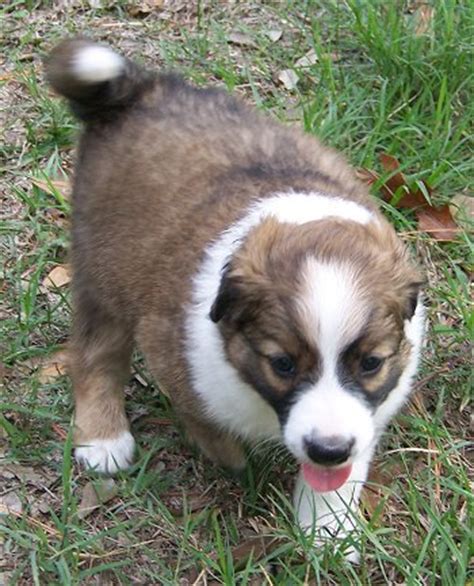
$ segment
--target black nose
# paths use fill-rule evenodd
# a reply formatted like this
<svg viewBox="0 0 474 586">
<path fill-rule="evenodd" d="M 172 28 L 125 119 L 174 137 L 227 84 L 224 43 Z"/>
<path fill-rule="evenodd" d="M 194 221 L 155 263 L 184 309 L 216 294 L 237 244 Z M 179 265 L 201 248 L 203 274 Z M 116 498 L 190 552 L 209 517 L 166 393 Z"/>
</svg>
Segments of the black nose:
<svg viewBox="0 0 474 586">
<path fill-rule="evenodd" d="M 306 451 L 310 459 L 317 464 L 328 465 L 335 465 L 343 463 L 349 458 L 351 450 L 355 442 L 354 438 L 348 439 L 339 436 L 319 437 L 312 436 L 312 437 L 303 439 Z"/>
</svg>

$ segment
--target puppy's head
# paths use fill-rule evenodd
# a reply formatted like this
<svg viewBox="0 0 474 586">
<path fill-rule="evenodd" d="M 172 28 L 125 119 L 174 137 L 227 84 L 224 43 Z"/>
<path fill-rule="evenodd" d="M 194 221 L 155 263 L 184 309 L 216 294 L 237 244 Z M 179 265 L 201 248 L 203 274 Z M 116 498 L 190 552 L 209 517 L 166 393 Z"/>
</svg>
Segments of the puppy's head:
<svg viewBox="0 0 474 586">
<path fill-rule="evenodd" d="M 404 330 L 415 312 L 421 281 L 391 227 L 383 223 L 364 225 L 343 220 L 329 219 L 298 225 L 281 223 L 269 217 L 253 230 L 225 268 L 217 297 L 211 311 L 211 319 L 219 325 L 228 359 L 245 381 L 271 405 L 278 415 L 285 444 L 302 464 L 308 481 L 317 490 L 331 490 L 341 485 L 350 473 L 351 465 L 371 444 L 377 431 L 377 414 L 396 388 L 409 360 L 412 348 Z"/>
</svg>

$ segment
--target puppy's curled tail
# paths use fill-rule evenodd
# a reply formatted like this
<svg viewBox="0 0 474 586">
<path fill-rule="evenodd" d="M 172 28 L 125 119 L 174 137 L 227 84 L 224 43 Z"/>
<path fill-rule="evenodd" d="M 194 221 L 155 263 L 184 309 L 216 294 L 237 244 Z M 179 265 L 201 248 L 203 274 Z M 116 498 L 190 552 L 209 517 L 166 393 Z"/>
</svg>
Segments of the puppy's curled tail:
<svg viewBox="0 0 474 586">
<path fill-rule="evenodd" d="M 71 39 L 62 42 L 52 51 L 46 61 L 46 73 L 48 81 L 57 92 L 69 99 L 72 110 L 84 122 L 106 122 L 112 120 L 120 113 L 132 106 L 147 88 L 152 87 L 154 80 L 153 75 L 143 70 L 137 65 L 106 46 L 98 44 L 86 39 Z"/>
</svg>

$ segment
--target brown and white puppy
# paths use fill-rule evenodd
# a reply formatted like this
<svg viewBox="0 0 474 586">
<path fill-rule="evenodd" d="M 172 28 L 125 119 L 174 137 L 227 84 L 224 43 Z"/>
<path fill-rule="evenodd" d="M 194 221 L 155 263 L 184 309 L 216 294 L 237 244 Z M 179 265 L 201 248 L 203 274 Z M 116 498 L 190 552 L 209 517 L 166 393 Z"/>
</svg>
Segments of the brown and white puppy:
<svg viewBox="0 0 474 586">
<path fill-rule="evenodd" d="M 159 383 L 167 390 L 191 437 L 212 460 L 237 469 L 245 465 L 243 445 L 270 439 L 284 443 L 301 465 L 294 498 L 301 526 L 346 532 L 353 527 L 353 516 L 374 448 L 385 425 L 406 399 L 416 369 L 423 328 L 423 306 L 418 300 L 421 280 L 400 240 L 340 155 L 324 147 L 314 138 L 265 118 L 218 89 L 195 89 L 175 76 L 150 74 L 106 47 L 74 39 L 55 48 L 47 63 L 48 77 L 54 88 L 69 99 L 76 114 L 87 124 L 79 148 L 73 200 L 74 333 L 72 374 L 75 398 L 76 458 L 97 470 L 111 473 L 130 464 L 135 450 L 124 407 L 123 386 L 127 379 L 133 343 L 137 341 Z"/>
</svg>

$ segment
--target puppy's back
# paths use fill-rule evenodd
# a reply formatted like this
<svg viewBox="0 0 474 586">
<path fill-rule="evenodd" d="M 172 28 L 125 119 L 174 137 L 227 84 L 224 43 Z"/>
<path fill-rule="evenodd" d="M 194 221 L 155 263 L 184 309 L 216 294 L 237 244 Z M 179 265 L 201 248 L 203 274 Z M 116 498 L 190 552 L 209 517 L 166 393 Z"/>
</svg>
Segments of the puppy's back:
<svg viewBox="0 0 474 586">
<path fill-rule="evenodd" d="M 183 280 L 188 282 L 202 258 L 202 251 L 224 230 L 244 214 L 252 202 L 279 192 L 294 190 L 304 192 L 317 191 L 358 200 L 371 207 L 365 191 L 340 155 L 324 147 L 313 137 L 269 119 L 221 90 L 194 88 L 175 75 L 151 73 L 108 48 L 84 39 L 72 39 L 59 44 L 47 61 L 47 76 L 53 87 L 68 99 L 74 112 L 86 124 L 78 152 L 73 200 L 73 262 L 77 273 L 87 278 L 87 284 L 109 302 L 111 290 L 120 296 L 120 307 L 128 313 L 148 299 L 151 305 L 162 295 L 166 281 L 166 298 L 159 303 L 181 305 L 187 293 L 182 286 Z"/>
</svg>

